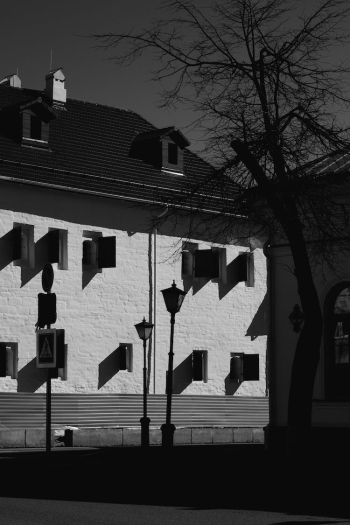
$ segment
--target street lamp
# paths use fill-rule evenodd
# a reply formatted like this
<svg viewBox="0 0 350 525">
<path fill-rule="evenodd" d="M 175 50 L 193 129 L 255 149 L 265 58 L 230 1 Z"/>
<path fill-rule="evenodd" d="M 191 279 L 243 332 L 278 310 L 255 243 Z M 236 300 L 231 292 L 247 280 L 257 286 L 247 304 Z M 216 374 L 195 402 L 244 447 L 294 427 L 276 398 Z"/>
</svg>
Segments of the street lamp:
<svg viewBox="0 0 350 525">
<path fill-rule="evenodd" d="M 171 287 L 163 290 L 161 289 L 167 310 L 171 315 L 171 329 L 170 344 L 169 359 L 167 383 L 167 396 L 166 419 L 166 423 L 161 426 L 162 436 L 162 446 L 169 447 L 173 446 L 173 438 L 175 427 L 171 422 L 171 408 L 173 384 L 173 344 L 174 334 L 175 314 L 179 312 L 187 292 L 185 292 L 177 288 L 174 280 Z"/>
<path fill-rule="evenodd" d="M 146 363 L 146 342 L 151 336 L 154 325 L 150 323 L 146 322 L 145 317 L 142 322 L 135 325 L 137 331 L 139 336 L 143 341 L 144 360 L 143 375 L 143 416 L 140 420 L 141 426 L 141 447 L 149 447 L 149 428 L 150 420 L 147 416 L 147 393 L 146 376 L 147 372 Z"/>
</svg>

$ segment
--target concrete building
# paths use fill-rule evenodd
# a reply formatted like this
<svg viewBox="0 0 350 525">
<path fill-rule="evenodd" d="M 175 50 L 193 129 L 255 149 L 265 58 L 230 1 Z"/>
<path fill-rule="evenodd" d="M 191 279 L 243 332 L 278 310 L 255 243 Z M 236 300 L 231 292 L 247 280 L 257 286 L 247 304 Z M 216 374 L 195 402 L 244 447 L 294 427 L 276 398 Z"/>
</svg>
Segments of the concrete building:
<svg viewBox="0 0 350 525">
<path fill-rule="evenodd" d="M 132 111 L 67 98 L 63 72 L 60 68 L 47 74 L 45 90 L 40 91 L 23 88 L 17 74 L 6 77 L 0 84 L 0 336 L 2 363 L 7 362 L 7 376 L 0 378 L 0 393 L 29 395 L 45 393 L 46 370 L 36 368 L 36 324 L 38 320 L 38 294 L 42 292 L 42 268 L 47 261 L 54 267 L 53 291 L 57 298 L 57 329 L 64 329 L 68 353 L 66 377 L 52 380 L 52 393 L 69 395 L 142 394 L 142 343 L 133 326 L 144 318 L 156 325 L 147 349 L 149 393 L 164 396 L 169 347 L 170 317 L 165 308 L 161 291 L 175 283 L 188 292 L 175 326 L 174 394 L 184 396 L 266 398 L 267 288 L 266 259 L 260 247 L 253 251 L 247 246 L 223 245 L 203 234 L 187 243 L 188 227 L 186 221 L 176 226 L 170 219 L 160 230 L 154 228 L 153 218 L 167 213 L 174 195 L 184 191 L 184 183 L 204 181 L 213 168 L 188 149 L 188 141 L 177 128 L 158 129 Z M 206 213 L 215 215 L 219 210 L 219 199 L 213 192 Z M 0 424 L 7 424 L 0 410 Z"/>
</svg>

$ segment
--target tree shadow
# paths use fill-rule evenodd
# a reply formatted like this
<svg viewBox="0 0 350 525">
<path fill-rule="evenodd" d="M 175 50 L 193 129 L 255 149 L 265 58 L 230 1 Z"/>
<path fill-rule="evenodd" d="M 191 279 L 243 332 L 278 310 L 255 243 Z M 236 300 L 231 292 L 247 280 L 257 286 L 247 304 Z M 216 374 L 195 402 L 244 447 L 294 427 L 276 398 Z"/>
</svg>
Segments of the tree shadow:
<svg viewBox="0 0 350 525">
<path fill-rule="evenodd" d="M 121 345 L 113 351 L 99 364 L 98 389 L 102 387 L 123 368 L 121 368 L 122 363 L 125 351 L 124 346 Z"/>
<path fill-rule="evenodd" d="M 46 382 L 47 376 L 46 369 L 36 367 L 36 358 L 34 358 L 23 367 L 18 373 L 17 392 L 29 392 L 33 393 L 37 390 Z"/>
<path fill-rule="evenodd" d="M 259 307 L 253 318 L 251 323 L 247 329 L 246 336 L 248 336 L 253 340 L 260 336 L 264 335 L 268 335 L 268 323 L 265 317 L 269 310 L 269 300 L 267 292 L 264 298 Z"/>
<path fill-rule="evenodd" d="M 192 382 L 192 354 L 191 354 L 183 360 L 173 371 L 173 394 L 181 394 Z"/>
<path fill-rule="evenodd" d="M 240 382 L 234 381 L 230 379 L 230 374 L 228 374 L 225 379 L 225 395 L 234 395 L 239 388 L 241 384 Z"/>
</svg>

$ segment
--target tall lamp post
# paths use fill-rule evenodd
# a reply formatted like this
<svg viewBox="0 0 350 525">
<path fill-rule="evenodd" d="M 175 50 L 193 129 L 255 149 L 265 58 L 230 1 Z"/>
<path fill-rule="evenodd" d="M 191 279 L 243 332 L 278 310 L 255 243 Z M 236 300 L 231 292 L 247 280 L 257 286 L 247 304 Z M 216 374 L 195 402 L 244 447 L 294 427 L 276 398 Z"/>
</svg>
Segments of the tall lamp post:
<svg viewBox="0 0 350 525">
<path fill-rule="evenodd" d="M 143 375 L 143 416 L 140 420 L 141 426 L 141 447 L 149 447 L 149 428 L 150 420 L 147 416 L 147 383 L 146 376 L 147 372 L 146 361 L 146 342 L 151 336 L 154 325 L 150 323 L 146 322 L 145 317 L 142 322 L 135 325 L 137 331 L 139 336 L 143 341 L 144 360 Z"/>
<path fill-rule="evenodd" d="M 173 349 L 175 314 L 179 312 L 187 292 L 185 292 L 177 288 L 174 280 L 171 287 L 163 290 L 161 289 L 167 310 L 171 315 L 171 321 L 170 319 L 171 326 L 170 345 L 169 358 L 167 384 L 167 396 L 166 419 L 166 423 L 161 426 L 162 436 L 162 446 L 167 447 L 173 447 L 173 438 L 175 427 L 171 422 L 171 408 L 173 384 L 173 358 L 174 354 Z"/>
</svg>

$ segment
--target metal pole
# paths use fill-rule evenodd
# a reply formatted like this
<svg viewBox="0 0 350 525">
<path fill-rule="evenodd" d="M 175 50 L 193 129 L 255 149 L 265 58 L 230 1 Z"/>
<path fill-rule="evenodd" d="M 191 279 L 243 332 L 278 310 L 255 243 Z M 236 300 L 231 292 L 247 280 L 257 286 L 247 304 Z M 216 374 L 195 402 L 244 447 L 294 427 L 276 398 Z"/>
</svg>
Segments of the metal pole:
<svg viewBox="0 0 350 525">
<path fill-rule="evenodd" d="M 147 377 L 146 356 L 146 340 L 144 340 L 143 343 L 144 358 L 143 377 L 143 417 L 147 419 Z"/>
<path fill-rule="evenodd" d="M 49 453 L 51 452 L 51 383 L 50 368 L 47 368 L 47 375 L 46 398 L 46 452 Z"/>
<path fill-rule="evenodd" d="M 175 314 L 171 312 L 171 321 L 170 319 L 171 327 L 170 343 L 169 360 L 168 370 L 167 385 L 167 396 L 166 419 L 166 424 L 161 426 L 162 434 L 162 446 L 171 447 L 173 446 L 173 438 L 175 427 L 171 422 L 171 409 L 172 401 L 173 379 L 173 358 L 174 354 L 173 350 L 174 330 L 175 318 Z"/>
<path fill-rule="evenodd" d="M 51 449 L 51 381 L 50 368 L 47 368 L 47 374 L 46 397 L 46 453 L 50 455 Z M 47 325 L 47 328 L 50 329 L 52 325 Z"/>
<path fill-rule="evenodd" d="M 143 416 L 140 420 L 141 426 L 141 447 L 149 447 L 149 428 L 150 420 L 147 416 L 147 378 L 146 355 L 146 340 L 143 340 L 144 361 L 143 374 Z"/>
</svg>

